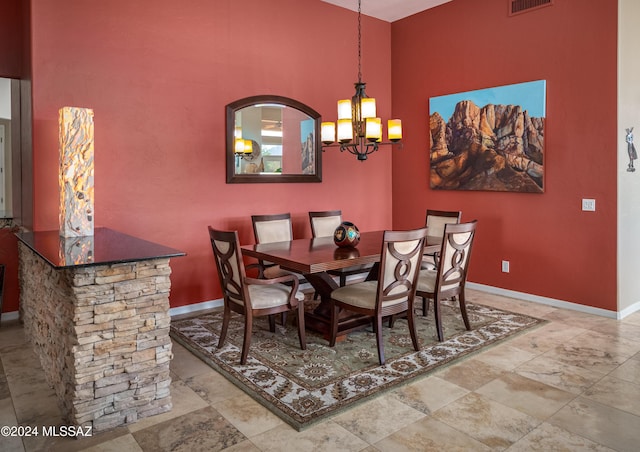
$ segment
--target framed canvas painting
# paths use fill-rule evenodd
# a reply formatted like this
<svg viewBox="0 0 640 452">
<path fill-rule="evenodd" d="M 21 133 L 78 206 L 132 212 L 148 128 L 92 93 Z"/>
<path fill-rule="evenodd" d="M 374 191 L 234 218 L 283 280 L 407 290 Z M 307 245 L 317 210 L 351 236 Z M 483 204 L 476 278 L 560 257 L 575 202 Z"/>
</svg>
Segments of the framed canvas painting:
<svg viewBox="0 0 640 452">
<path fill-rule="evenodd" d="M 544 128 L 546 109 L 546 80 L 528 82 L 430 98 L 429 102 L 430 116 L 430 188 L 437 190 L 473 190 L 544 193 Z"/>
</svg>

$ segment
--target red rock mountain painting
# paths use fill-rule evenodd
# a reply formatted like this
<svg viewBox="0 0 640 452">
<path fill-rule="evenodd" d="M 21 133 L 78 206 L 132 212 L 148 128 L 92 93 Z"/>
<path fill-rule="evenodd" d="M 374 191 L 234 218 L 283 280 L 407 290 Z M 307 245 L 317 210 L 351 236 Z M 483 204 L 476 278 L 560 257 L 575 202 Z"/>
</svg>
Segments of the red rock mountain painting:
<svg viewBox="0 0 640 452">
<path fill-rule="evenodd" d="M 462 100 L 455 103 L 455 109 L 446 123 L 440 113 L 432 110 L 430 117 L 430 185 L 433 190 L 476 190 L 542 193 L 544 177 L 544 117 L 532 117 L 521 105 L 488 103 L 480 107 L 471 100 Z"/>
</svg>

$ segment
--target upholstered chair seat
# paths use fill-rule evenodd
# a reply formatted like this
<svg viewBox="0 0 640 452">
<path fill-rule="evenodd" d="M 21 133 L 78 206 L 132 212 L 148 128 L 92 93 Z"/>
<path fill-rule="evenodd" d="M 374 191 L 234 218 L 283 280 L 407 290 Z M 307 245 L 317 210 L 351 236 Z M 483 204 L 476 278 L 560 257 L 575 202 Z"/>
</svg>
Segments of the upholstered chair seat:
<svg viewBox="0 0 640 452">
<path fill-rule="evenodd" d="M 330 346 L 335 346 L 338 330 L 338 321 L 341 310 L 351 311 L 371 318 L 376 338 L 379 362 L 382 366 L 385 362 L 383 338 L 382 337 L 382 318 L 406 313 L 410 333 L 414 350 L 419 351 L 419 346 L 413 318 L 413 303 L 416 291 L 416 284 L 427 233 L 427 227 L 415 230 L 407 231 L 385 231 L 383 238 L 378 276 L 378 281 L 364 281 L 336 288 L 331 293 L 331 327 Z"/>
<path fill-rule="evenodd" d="M 261 309 L 288 305 L 291 287 L 279 283 L 267 286 L 248 285 L 249 295 L 251 299 L 252 308 Z M 298 290 L 295 294 L 295 298 L 299 301 L 304 301 L 304 294 Z M 233 300 L 237 303 L 239 301 Z"/>
<path fill-rule="evenodd" d="M 209 233 L 220 284 L 223 292 L 224 310 L 222 326 L 218 343 L 218 349 L 224 345 L 232 311 L 244 316 L 245 322 L 243 345 L 240 360 L 241 365 L 246 364 L 249 350 L 254 317 L 263 316 L 268 316 L 270 332 L 275 332 L 275 314 L 283 314 L 293 310 L 297 311 L 297 325 L 300 344 L 301 349 L 306 349 L 306 339 L 304 321 L 304 295 L 299 290 L 299 281 L 295 275 L 289 274 L 278 278 L 268 279 L 247 277 L 242 257 L 237 231 L 226 231 L 216 230 L 209 226 Z"/>
<path fill-rule="evenodd" d="M 436 270 L 423 270 L 419 272 L 415 295 L 423 298 L 423 313 L 427 308 L 426 299 L 434 299 L 434 314 L 438 339 L 443 342 L 444 338 L 441 317 L 441 309 L 440 304 L 442 300 L 458 297 L 461 314 L 467 331 L 471 329 L 466 309 L 465 288 L 471 252 L 476 230 L 477 220 L 468 223 L 452 224 L 445 224 L 444 234 Z"/>
</svg>

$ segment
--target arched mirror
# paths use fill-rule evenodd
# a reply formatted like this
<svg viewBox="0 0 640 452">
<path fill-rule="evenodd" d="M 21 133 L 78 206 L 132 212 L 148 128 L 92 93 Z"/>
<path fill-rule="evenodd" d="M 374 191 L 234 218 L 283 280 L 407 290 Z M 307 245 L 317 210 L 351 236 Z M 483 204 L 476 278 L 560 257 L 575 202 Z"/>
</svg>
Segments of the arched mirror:
<svg viewBox="0 0 640 452">
<path fill-rule="evenodd" d="M 261 95 L 242 99 L 226 105 L 226 139 L 227 183 L 269 183 L 292 182 L 321 182 L 321 174 L 320 115 L 313 109 L 295 100 L 281 96 Z"/>
</svg>

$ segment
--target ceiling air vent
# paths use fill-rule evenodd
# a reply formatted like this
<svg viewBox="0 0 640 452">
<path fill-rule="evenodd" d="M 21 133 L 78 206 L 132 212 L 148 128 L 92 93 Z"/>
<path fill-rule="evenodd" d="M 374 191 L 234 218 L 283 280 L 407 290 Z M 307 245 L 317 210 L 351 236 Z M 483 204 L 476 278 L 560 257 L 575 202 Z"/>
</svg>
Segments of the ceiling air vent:
<svg viewBox="0 0 640 452">
<path fill-rule="evenodd" d="M 553 5 L 553 0 L 508 0 L 509 6 L 509 14 L 510 16 L 532 11 L 544 7 Z"/>
</svg>

